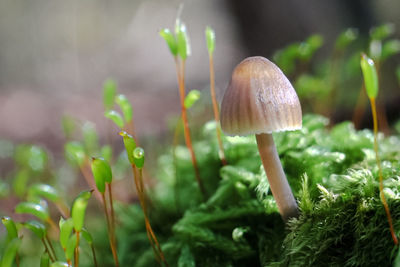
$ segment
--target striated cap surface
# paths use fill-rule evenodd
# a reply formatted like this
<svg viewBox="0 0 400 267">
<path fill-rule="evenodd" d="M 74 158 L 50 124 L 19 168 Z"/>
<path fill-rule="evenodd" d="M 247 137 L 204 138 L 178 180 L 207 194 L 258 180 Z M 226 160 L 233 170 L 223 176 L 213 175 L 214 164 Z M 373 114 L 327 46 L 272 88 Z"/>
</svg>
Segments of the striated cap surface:
<svg viewBox="0 0 400 267">
<path fill-rule="evenodd" d="M 302 128 L 302 113 L 300 103 L 297 94 L 289 81 L 279 68 L 273 63 L 266 58 L 257 56 L 246 58 L 234 69 L 230 83 L 224 95 L 221 107 L 221 127 L 224 132 L 229 135 L 244 135 L 268 133 L 279 131 L 296 130 Z"/>
</svg>

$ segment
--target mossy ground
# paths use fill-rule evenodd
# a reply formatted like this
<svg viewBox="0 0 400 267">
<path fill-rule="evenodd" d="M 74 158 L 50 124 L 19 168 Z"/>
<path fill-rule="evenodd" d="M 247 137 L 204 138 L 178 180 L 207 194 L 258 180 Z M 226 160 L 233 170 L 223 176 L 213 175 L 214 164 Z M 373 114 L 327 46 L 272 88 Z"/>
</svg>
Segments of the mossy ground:
<svg viewBox="0 0 400 267">
<path fill-rule="evenodd" d="M 379 185 L 373 145 L 373 133 L 368 130 L 356 131 L 350 122 L 344 122 L 327 130 L 328 121 L 323 116 L 305 115 L 303 122 L 303 129 L 299 131 L 280 133 L 274 136 L 284 168 L 301 210 L 301 216 L 285 225 L 278 212 L 259 158 L 254 137 L 223 137 L 228 166 L 222 167 L 217 156 L 217 141 L 215 135 L 215 124 L 209 123 L 204 126 L 202 139 L 195 144 L 195 149 L 208 195 L 205 202 L 200 195 L 186 148 L 179 146 L 160 157 L 156 185 L 148 190 L 150 209 L 150 219 L 170 266 L 391 266 L 398 252 L 392 241 L 385 212 L 379 197 Z M 143 216 L 138 205 L 120 206 L 118 215 L 121 221 L 118 233 L 121 266 L 156 266 L 156 262 L 145 232 Z M 381 134 L 379 140 L 385 187 L 385 192 L 392 214 L 396 231 L 400 231 L 400 137 L 394 136 L 384 138 Z M 112 263 L 111 256 L 105 260 Z"/>
</svg>

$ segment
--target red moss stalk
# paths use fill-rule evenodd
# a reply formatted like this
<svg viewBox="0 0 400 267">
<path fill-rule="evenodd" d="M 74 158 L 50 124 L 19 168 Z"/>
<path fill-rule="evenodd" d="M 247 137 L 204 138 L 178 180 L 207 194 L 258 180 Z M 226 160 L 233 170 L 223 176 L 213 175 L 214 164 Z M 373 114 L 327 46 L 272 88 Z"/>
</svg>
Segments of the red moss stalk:
<svg viewBox="0 0 400 267">
<path fill-rule="evenodd" d="M 184 134 L 186 145 L 190 153 L 193 166 L 195 173 L 196 180 L 198 184 L 204 198 L 206 194 L 205 189 L 200 176 L 200 172 L 198 166 L 195 154 L 193 148 L 191 139 L 190 130 L 187 117 L 187 111 L 184 104 L 185 94 L 184 75 L 185 61 L 183 60 L 179 62 L 176 58 L 175 61 L 176 65 L 180 99 L 182 120 L 184 128 Z"/>
<path fill-rule="evenodd" d="M 223 165 L 227 164 L 225 157 L 225 155 L 222 141 L 221 137 L 220 118 L 218 104 L 216 99 L 215 86 L 215 77 L 213 59 L 212 53 L 209 53 L 209 60 L 210 80 L 210 88 L 213 107 L 214 114 L 214 118 L 216 123 L 216 130 L 219 148 L 219 156 Z"/>
<path fill-rule="evenodd" d="M 376 109 L 375 98 L 370 98 L 371 103 L 371 107 L 373 119 L 374 131 L 374 148 L 376 156 L 376 160 L 378 168 L 379 176 L 379 187 L 381 200 L 385 210 L 387 217 L 391 235 L 394 243 L 397 247 L 398 243 L 398 240 L 394 230 L 391 214 L 384 193 L 383 188 L 384 190 L 383 181 L 383 177 L 378 150 L 378 143 L 377 139 L 378 129 L 378 125 L 377 114 Z"/>
</svg>

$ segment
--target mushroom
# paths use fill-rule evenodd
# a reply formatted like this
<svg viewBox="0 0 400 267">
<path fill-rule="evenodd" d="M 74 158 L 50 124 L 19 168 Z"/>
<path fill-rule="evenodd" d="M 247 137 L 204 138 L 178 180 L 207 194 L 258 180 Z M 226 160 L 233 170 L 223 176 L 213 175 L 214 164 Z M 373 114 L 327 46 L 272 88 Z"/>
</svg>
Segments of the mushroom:
<svg viewBox="0 0 400 267">
<path fill-rule="evenodd" d="M 237 135 L 241 136 L 255 134 L 258 148 L 262 163 L 268 178 L 270 188 L 275 199 L 281 215 L 285 223 L 289 218 L 296 217 L 299 215 L 297 204 L 287 180 L 280 161 L 273 139 L 272 132 L 284 131 L 301 129 L 302 125 L 302 113 L 300 103 L 297 94 L 289 81 L 279 68 L 275 64 L 263 57 L 258 56 L 246 58 L 234 69 L 230 83 L 224 95 L 221 107 L 221 127 L 224 132 L 229 135 Z"/>
</svg>

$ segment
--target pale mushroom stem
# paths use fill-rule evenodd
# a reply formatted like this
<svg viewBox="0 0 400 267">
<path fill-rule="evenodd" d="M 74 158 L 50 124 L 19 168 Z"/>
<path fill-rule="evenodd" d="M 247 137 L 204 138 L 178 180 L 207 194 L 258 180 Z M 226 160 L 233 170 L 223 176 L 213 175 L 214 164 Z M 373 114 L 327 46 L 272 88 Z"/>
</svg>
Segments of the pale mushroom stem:
<svg viewBox="0 0 400 267">
<path fill-rule="evenodd" d="M 285 222 L 289 219 L 294 217 L 298 217 L 299 213 L 297 204 L 287 180 L 280 161 L 272 135 L 263 133 L 265 134 L 257 134 L 256 137 L 259 152 L 262 162 L 264 168 L 268 179 L 271 191 L 277 204 L 279 210 L 282 217 Z"/>
</svg>

